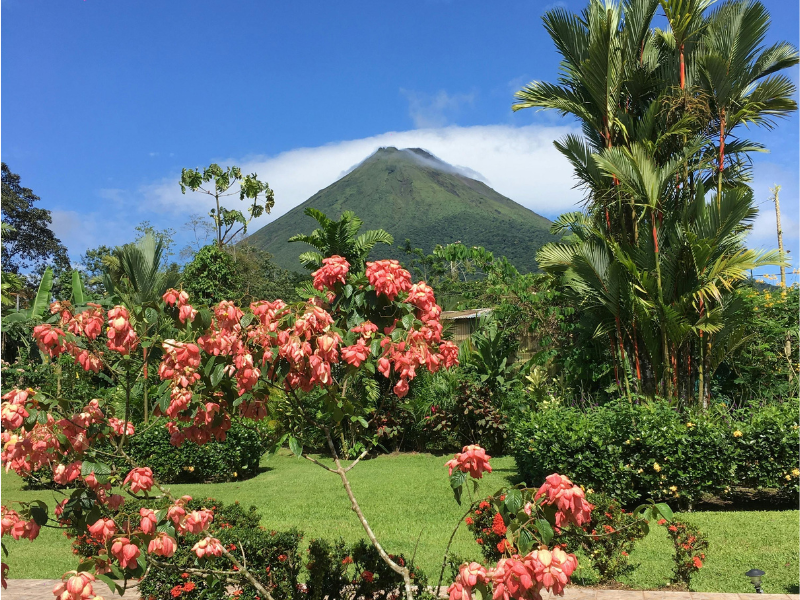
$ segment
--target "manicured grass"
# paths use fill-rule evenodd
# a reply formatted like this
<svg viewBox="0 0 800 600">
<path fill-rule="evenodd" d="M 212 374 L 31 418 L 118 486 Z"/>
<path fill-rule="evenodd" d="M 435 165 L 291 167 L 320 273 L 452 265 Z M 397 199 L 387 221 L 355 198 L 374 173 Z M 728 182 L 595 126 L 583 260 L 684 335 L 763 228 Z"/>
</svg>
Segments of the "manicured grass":
<svg viewBox="0 0 800 600">
<path fill-rule="evenodd" d="M 354 491 L 378 538 L 390 552 L 404 552 L 409 558 L 416 551 L 416 560 L 432 580 L 438 577 L 443 551 L 454 524 L 464 511 L 454 502 L 444 467 L 445 457 L 422 454 L 389 455 L 360 463 L 350 474 Z M 263 516 L 263 525 L 277 530 L 297 526 L 309 537 L 343 537 L 351 542 L 365 536 L 336 477 L 309 462 L 281 454 L 262 463 L 266 470 L 253 479 L 233 483 L 171 486 L 174 493 L 258 506 Z M 712 592 L 746 592 L 753 591 L 743 573 L 754 566 L 767 572 L 764 583 L 766 593 L 797 593 L 798 553 L 798 511 L 766 512 L 701 512 L 682 515 L 683 519 L 696 523 L 711 539 L 706 566 L 694 577 L 692 589 Z M 76 565 L 69 543 L 58 530 L 45 529 L 35 542 L 7 540 L 11 578 L 55 578 Z M 664 530 L 656 527 L 649 537 L 642 541 L 631 555 L 632 562 L 641 564 L 625 582 L 641 590 L 666 586 L 671 568 L 671 546 Z M 59 499 L 50 491 L 22 491 L 20 479 L 13 474 L 2 476 L 3 503 L 49 497 L 51 506 Z M 480 493 L 488 494 L 505 485 L 516 472 L 512 457 L 493 458 L 493 473 L 485 477 Z M 457 533 L 452 551 L 463 557 L 479 560 L 480 554 L 465 527 Z M 575 583 L 589 585 L 597 581 L 585 559 L 574 577 Z"/>
</svg>

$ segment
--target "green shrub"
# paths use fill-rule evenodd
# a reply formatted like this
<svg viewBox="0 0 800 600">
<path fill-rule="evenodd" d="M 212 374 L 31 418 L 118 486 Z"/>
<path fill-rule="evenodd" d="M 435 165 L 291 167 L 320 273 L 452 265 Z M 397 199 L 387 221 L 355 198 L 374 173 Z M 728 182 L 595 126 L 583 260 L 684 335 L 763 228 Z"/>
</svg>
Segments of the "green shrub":
<svg viewBox="0 0 800 600">
<path fill-rule="evenodd" d="M 800 443 L 798 432 L 798 413 L 800 405 L 796 400 L 773 405 L 768 405 L 757 410 L 738 410 L 733 415 L 734 421 L 732 425 L 736 453 L 736 477 L 738 485 L 754 489 L 777 488 L 782 496 L 796 499 L 798 495 L 798 447 Z"/>
<path fill-rule="evenodd" d="M 146 427 L 139 424 L 139 430 L 130 440 L 129 454 L 138 465 L 151 467 L 157 480 L 164 483 L 222 481 L 251 476 L 257 473 L 260 458 L 265 450 L 261 435 L 251 422 L 247 424 L 235 419 L 224 442 L 211 441 L 201 446 L 189 441 L 184 442 L 179 448 L 170 444 L 170 435 L 162 422 L 151 423 Z"/>
<path fill-rule="evenodd" d="M 402 576 L 395 572 L 383 561 L 375 548 L 363 539 L 349 546 L 341 540 L 332 543 L 325 540 L 311 540 L 308 551 L 309 559 L 306 565 L 308 576 L 305 590 L 309 599 L 314 600 L 396 600 L 404 595 L 404 582 Z M 412 565 L 408 565 L 412 581 L 423 590 L 427 587 L 427 580 L 424 574 Z M 397 556 L 390 554 L 390 558 L 402 566 L 406 566 L 406 557 L 402 554 Z M 417 596 L 423 599 L 424 593 Z"/>
<path fill-rule="evenodd" d="M 533 413 L 514 422 L 510 446 L 522 478 L 529 482 L 542 481 L 549 473 L 558 472 L 594 490 L 617 498 L 625 505 L 632 505 L 649 498 L 676 501 L 680 504 L 691 504 L 706 494 L 722 494 L 735 480 L 735 449 L 730 424 L 715 414 L 684 416 L 664 402 L 646 402 L 639 404 L 619 401 L 585 412 L 570 408 L 556 408 Z"/>
</svg>

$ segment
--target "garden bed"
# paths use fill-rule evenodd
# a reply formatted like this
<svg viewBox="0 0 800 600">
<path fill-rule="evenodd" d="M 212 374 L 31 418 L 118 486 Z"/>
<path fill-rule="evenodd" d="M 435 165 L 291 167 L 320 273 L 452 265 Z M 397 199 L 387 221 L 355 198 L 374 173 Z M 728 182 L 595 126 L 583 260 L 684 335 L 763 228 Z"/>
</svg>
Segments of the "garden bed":
<svg viewBox="0 0 800 600">
<path fill-rule="evenodd" d="M 365 461 L 352 473 L 353 487 L 363 500 L 362 506 L 388 550 L 414 555 L 419 565 L 432 578 L 437 577 L 445 542 L 462 511 L 452 500 L 452 493 L 443 472 L 444 458 L 427 454 L 398 454 Z M 189 494 L 197 498 L 213 497 L 225 502 L 239 501 L 245 506 L 256 505 L 265 516 L 264 525 L 281 530 L 299 525 L 309 537 L 344 538 L 351 542 L 363 537 L 363 531 L 351 511 L 337 478 L 308 462 L 283 453 L 262 462 L 262 473 L 247 481 L 170 486 L 174 493 Z M 693 579 L 692 588 L 698 591 L 748 593 L 752 588 L 743 573 L 754 566 L 768 572 L 764 580 L 765 591 L 775 593 L 797 593 L 798 551 L 798 511 L 789 511 L 701 511 L 681 515 L 681 519 L 694 523 L 709 536 L 710 545 L 707 563 Z M 8 561 L 16 578 L 56 578 L 75 566 L 68 542 L 58 530 L 44 528 L 37 543 L 8 541 L 12 549 Z M 665 589 L 671 569 L 671 545 L 663 528 L 656 529 L 638 545 L 630 558 L 640 566 L 620 583 L 636 589 Z M 494 470 L 481 486 L 481 492 L 491 493 L 517 475 L 512 457 L 493 458 Z M 23 491 L 20 479 L 12 473 L 2 476 L 2 492 L 5 502 L 38 498 L 42 493 Z M 453 551 L 461 557 L 479 559 L 480 552 L 464 526 L 456 536 Z M 595 586 L 598 580 L 584 559 L 572 578 L 576 586 Z"/>
</svg>

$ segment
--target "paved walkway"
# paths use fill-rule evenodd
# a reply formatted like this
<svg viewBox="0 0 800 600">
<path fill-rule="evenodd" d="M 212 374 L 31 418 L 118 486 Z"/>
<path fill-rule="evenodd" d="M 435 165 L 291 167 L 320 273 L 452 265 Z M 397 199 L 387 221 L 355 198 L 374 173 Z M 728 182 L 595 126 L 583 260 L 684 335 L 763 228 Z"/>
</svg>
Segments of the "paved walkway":
<svg viewBox="0 0 800 600">
<path fill-rule="evenodd" d="M 800 594 L 753 594 L 686 592 L 652 591 L 634 591 L 600 590 L 570 586 L 565 591 L 563 600 L 800 600 Z M 2 600 L 54 600 L 52 590 L 57 582 L 55 580 L 9 579 L 7 589 L 2 591 Z M 93 586 L 94 592 L 107 600 L 120 597 L 112 594 L 103 582 L 96 582 Z M 129 590 L 123 598 L 133 600 L 138 600 L 135 590 Z M 553 600 L 558 597 L 546 594 L 543 600 Z"/>
</svg>

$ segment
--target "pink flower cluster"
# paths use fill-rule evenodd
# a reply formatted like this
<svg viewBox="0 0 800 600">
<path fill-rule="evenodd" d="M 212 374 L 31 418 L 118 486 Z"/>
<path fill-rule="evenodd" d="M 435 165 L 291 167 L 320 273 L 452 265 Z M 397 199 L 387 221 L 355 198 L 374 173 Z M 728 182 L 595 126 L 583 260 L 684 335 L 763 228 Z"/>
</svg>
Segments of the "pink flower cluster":
<svg viewBox="0 0 800 600">
<path fill-rule="evenodd" d="M 124 480 L 124 484 L 130 484 L 130 491 L 135 494 L 141 491 L 149 491 L 154 484 L 153 473 L 149 467 L 142 467 L 138 468 L 135 468 L 130 471 Z"/>
<path fill-rule="evenodd" d="M 350 263 L 343 257 L 335 255 L 322 260 L 323 266 L 312 274 L 313 280 L 313 287 L 320 291 L 327 289 L 334 290 L 336 283 L 344 284 L 346 281 L 346 277 L 349 271 Z"/>
<path fill-rule="evenodd" d="M 208 536 L 195 544 L 192 549 L 199 558 L 218 557 L 222 555 L 223 551 L 223 547 L 221 543 L 218 539 Z"/>
<path fill-rule="evenodd" d="M 462 565 L 458 574 L 453 584 L 448 588 L 448 592 L 450 600 L 471 600 L 473 588 L 479 584 L 488 585 L 491 580 L 491 574 L 485 567 L 475 562 Z"/>
<path fill-rule="evenodd" d="M 95 576 L 87 572 L 70 571 L 62 576 L 62 580 L 53 587 L 53 593 L 57 600 L 102 600 L 101 596 L 95 596 L 92 585 L 95 580 Z"/>
<path fill-rule="evenodd" d="M 564 587 L 577 566 L 577 559 L 574 554 L 568 554 L 558 547 L 551 550 L 545 548 L 531 552 L 523 557 L 516 555 L 510 558 L 501 559 L 490 574 L 493 585 L 493 600 L 541 600 L 541 590 L 546 590 L 555 595 L 563 595 Z"/>
<path fill-rule="evenodd" d="M 108 341 L 107 345 L 110 350 L 115 351 L 123 355 L 128 355 L 138 347 L 139 339 L 129 321 L 130 315 L 127 309 L 122 306 L 116 306 L 108 312 L 107 317 L 109 325 L 107 332 Z"/>
<path fill-rule="evenodd" d="M 401 267 L 400 263 L 396 260 L 387 260 L 389 259 L 366 263 L 366 275 L 370 285 L 374 287 L 377 294 L 384 295 L 392 302 L 400 292 L 406 292 L 410 290 L 411 286 L 411 276 L 409 272 Z"/>
<path fill-rule="evenodd" d="M 449 467 L 449 475 L 453 474 L 454 469 L 469 473 L 471 477 L 478 479 L 482 478 L 484 472 L 492 473 L 492 469 L 489 463 L 490 457 L 483 448 L 477 445 L 464 446 L 461 453 L 457 453 L 454 458 L 447 462 L 445 466 Z"/>
<path fill-rule="evenodd" d="M 184 291 L 179 291 L 172 288 L 163 293 L 162 299 L 168 307 L 173 307 L 177 304 L 179 311 L 179 320 L 184 324 L 188 321 L 193 321 L 197 314 L 197 310 L 192 307 L 189 303 L 189 295 Z"/>
<path fill-rule="evenodd" d="M 561 527 L 566 523 L 571 523 L 577 526 L 590 522 L 592 506 L 585 498 L 584 490 L 574 484 L 566 477 L 555 473 L 546 478 L 545 482 L 536 493 L 535 499 L 544 498 L 543 503 L 553 505 L 557 508 L 555 519 L 556 526 Z"/>
<path fill-rule="evenodd" d="M 14 540 L 27 539 L 32 541 L 37 538 L 41 527 L 32 519 L 28 520 L 23 519 L 17 512 L 3 505 L 0 509 L 1 514 L 0 527 L 1 531 L 0 536 L 4 536 L 9 533 Z"/>
</svg>

